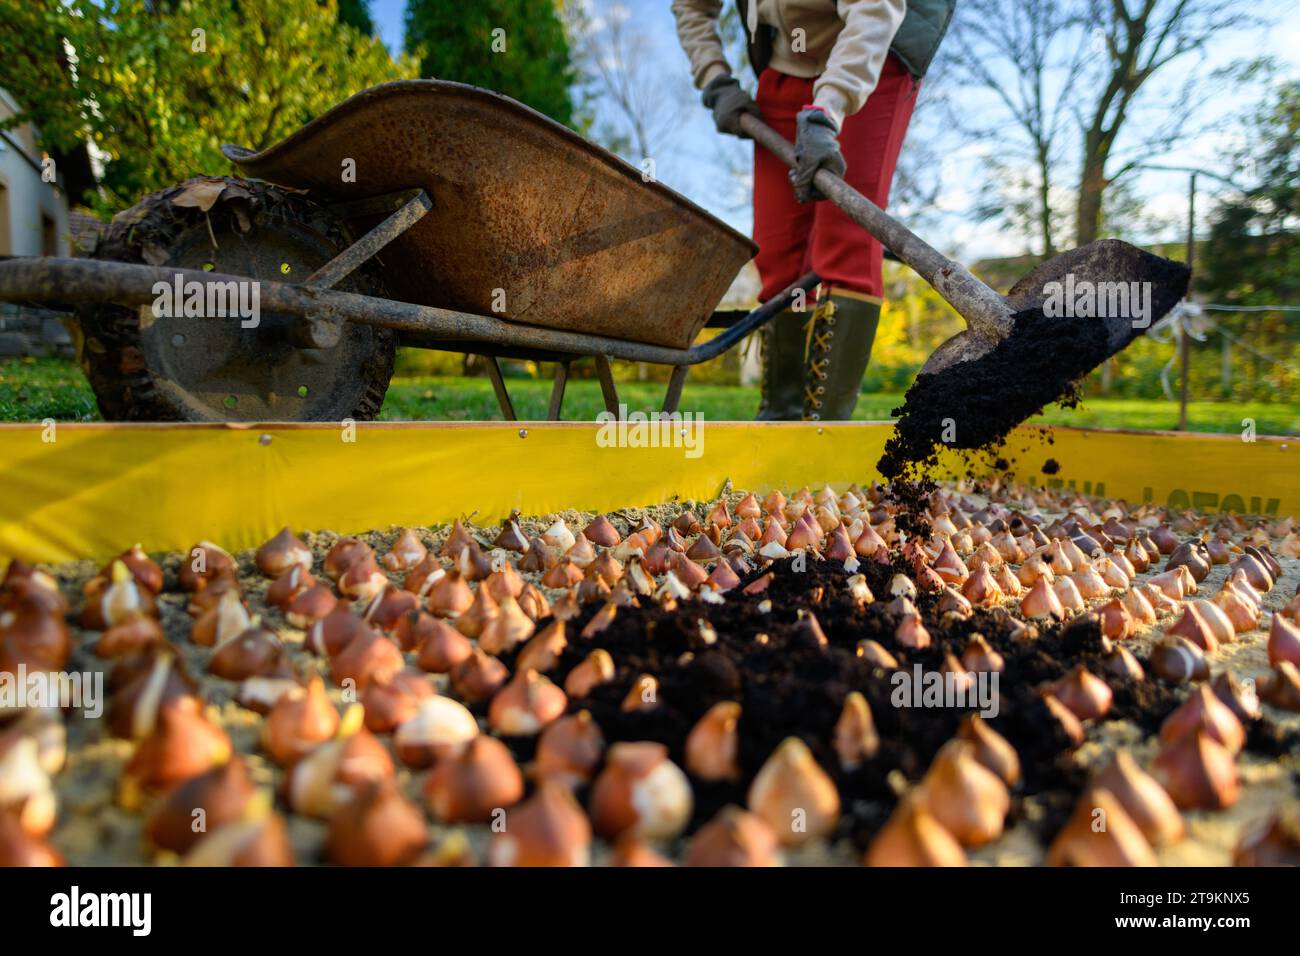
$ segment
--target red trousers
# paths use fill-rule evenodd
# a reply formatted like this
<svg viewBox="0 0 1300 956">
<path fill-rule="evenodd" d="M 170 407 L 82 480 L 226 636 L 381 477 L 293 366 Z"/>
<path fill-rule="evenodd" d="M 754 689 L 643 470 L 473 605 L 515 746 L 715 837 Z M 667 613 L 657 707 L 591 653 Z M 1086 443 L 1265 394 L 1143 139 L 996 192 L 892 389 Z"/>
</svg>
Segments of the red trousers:
<svg viewBox="0 0 1300 956">
<path fill-rule="evenodd" d="M 882 245 L 829 201 L 797 203 L 788 176 L 788 166 L 756 144 L 753 200 L 754 238 L 760 248 L 755 261 L 762 281 L 761 300 L 768 300 L 809 270 L 819 275 L 825 284 L 876 297 L 882 296 Z M 838 138 L 847 166 L 845 181 L 884 209 L 900 150 L 913 111 L 919 84 L 892 53 L 886 60 L 879 83 L 859 112 L 845 118 Z M 797 78 L 766 69 L 759 78 L 756 101 L 767 124 L 793 142 L 796 135 L 796 116 L 803 106 L 812 102 L 814 79 Z"/>
</svg>

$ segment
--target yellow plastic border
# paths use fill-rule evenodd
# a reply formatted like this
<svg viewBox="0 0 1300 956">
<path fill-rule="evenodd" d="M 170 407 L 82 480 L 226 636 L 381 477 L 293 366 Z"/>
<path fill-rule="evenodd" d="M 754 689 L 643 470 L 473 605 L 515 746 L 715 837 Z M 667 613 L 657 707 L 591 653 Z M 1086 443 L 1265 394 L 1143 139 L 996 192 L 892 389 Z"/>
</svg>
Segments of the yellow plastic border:
<svg viewBox="0 0 1300 956">
<path fill-rule="evenodd" d="M 514 510 L 539 515 L 570 508 L 604 511 L 666 501 L 714 496 L 728 478 L 739 488 L 756 490 L 869 481 L 891 427 L 890 423 L 706 423 L 702 455 L 691 459 L 682 448 L 599 447 L 594 423 L 501 423 L 369 423 L 356 425 L 353 442 L 338 425 L 128 425 L 118 424 L 0 425 L 0 565 L 13 557 L 52 563 L 84 558 L 101 560 L 138 541 L 150 552 L 186 548 L 205 538 L 235 550 L 258 545 L 281 527 L 349 533 L 397 525 L 442 523 L 472 511 L 480 524 L 494 523 Z M 1213 512 L 1224 506 L 1279 515 L 1300 514 L 1295 439 L 1112 431 L 1055 428 L 1053 445 L 1020 442 L 1035 449 L 1017 462 L 1026 476 L 1050 457 L 1061 464 L 1057 475 L 1038 479 L 1072 485 L 1081 491 Z"/>
</svg>

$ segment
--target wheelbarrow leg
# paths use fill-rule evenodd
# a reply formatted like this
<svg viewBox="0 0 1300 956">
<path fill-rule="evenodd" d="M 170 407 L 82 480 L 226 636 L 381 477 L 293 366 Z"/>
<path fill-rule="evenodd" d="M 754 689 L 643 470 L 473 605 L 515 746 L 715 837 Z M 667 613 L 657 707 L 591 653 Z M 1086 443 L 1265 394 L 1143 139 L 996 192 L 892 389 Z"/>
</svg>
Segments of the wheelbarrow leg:
<svg viewBox="0 0 1300 956">
<path fill-rule="evenodd" d="M 619 415 L 619 398 L 612 373 L 612 368 L 609 356 L 597 353 L 595 357 L 596 367 L 602 391 L 606 411 L 615 416 Z"/>
<path fill-rule="evenodd" d="M 479 356 L 486 362 L 488 373 L 492 381 L 497 400 L 504 418 L 509 421 L 516 421 L 517 417 L 512 402 L 508 393 L 498 360 L 495 356 Z"/>
<path fill-rule="evenodd" d="M 663 413 L 671 415 L 677 411 L 689 367 L 685 365 L 678 365 L 673 367 L 662 409 Z"/>
<path fill-rule="evenodd" d="M 560 421 L 562 406 L 565 390 L 570 369 L 570 361 L 561 361 L 556 363 L 556 368 L 553 383 L 553 387 L 548 408 L 547 417 L 549 421 Z"/>
</svg>

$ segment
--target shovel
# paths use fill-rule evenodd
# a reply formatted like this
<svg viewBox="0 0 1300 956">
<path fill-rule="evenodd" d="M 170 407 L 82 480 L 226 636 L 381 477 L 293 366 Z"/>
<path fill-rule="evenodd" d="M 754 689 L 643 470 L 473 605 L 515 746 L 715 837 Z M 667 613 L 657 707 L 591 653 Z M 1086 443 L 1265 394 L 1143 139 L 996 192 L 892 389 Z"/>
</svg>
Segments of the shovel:
<svg viewBox="0 0 1300 956">
<path fill-rule="evenodd" d="M 1105 323 L 1096 330 L 1097 348 L 1078 358 L 1082 368 L 1058 370 L 1078 378 L 1121 349 L 1165 315 L 1185 295 L 1190 274 L 1188 268 L 1114 239 L 1099 240 L 1045 260 L 1019 281 L 1004 297 L 960 265 L 943 255 L 834 174 L 823 167 L 812 180 L 819 191 L 931 285 L 960 315 L 968 327 L 937 346 L 919 372 L 930 375 L 983 357 L 1016 333 L 1018 313 L 1043 309 L 1052 297 L 1072 296 L 1074 290 L 1091 289 L 1096 296 L 1123 288 L 1127 302 L 1129 290 L 1144 290 L 1149 296 L 1143 315 L 1131 309 L 1097 310 L 1085 318 L 1067 318 L 1062 321 Z M 792 168 L 795 164 L 795 146 L 752 114 L 742 114 L 739 122 L 745 133 Z M 1098 318 L 1096 311 L 1121 312 Z"/>
</svg>

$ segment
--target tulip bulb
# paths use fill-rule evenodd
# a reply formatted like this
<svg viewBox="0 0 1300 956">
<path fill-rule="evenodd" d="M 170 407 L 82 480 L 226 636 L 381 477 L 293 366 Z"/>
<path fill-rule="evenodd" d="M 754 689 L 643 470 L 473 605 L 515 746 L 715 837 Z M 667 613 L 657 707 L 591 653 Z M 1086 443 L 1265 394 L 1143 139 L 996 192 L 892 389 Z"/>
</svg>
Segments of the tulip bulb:
<svg viewBox="0 0 1300 956">
<path fill-rule="evenodd" d="M 1135 588 L 1128 591 L 1118 599 L 1131 616 L 1135 624 L 1151 625 L 1156 623 L 1157 619 L 1156 611 L 1142 590 Z"/>
<path fill-rule="evenodd" d="M 278 534 L 260 547 L 255 556 L 255 563 L 259 571 L 268 578 L 277 578 L 289 571 L 294 565 L 300 565 L 309 570 L 312 562 L 311 552 L 306 546 L 288 527 L 284 527 Z"/>
<path fill-rule="evenodd" d="M 1261 699 L 1275 707 L 1290 711 L 1300 711 L 1300 669 L 1289 660 L 1281 660 L 1274 665 L 1272 670 L 1260 683 L 1259 695 Z"/>
<path fill-rule="evenodd" d="M 65 865 L 62 856 L 51 846 L 42 839 L 33 835 L 25 829 L 20 820 L 20 811 L 12 809 L 0 809 L 0 867 L 53 867 Z"/>
<path fill-rule="evenodd" d="M 1166 718 L 1160 729 L 1160 740 L 1169 745 L 1189 735 L 1200 732 L 1205 734 L 1233 754 L 1238 753 L 1244 745 L 1246 736 L 1244 727 L 1235 714 L 1217 697 L 1208 684 L 1201 684 L 1183 703 Z"/>
<path fill-rule="evenodd" d="M 284 818 L 274 811 L 269 791 L 253 792 L 237 818 L 210 830 L 197 841 L 182 858 L 182 864 L 188 866 L 236 867 L 285 867 L 294 865 L 294 853 Z"/>
<path fill-rule="evenodd" d="M 1153 670 L 1160 677 L 1173 683 L 1181 683 L 1209 679 L 1209 667 L 1200 647 L 1183 637 L 1176 635 L 1168 635 L 1153 646 L 1150 655 L 1150 663 Z"/>
<path fill-rule="evenodd" d="M 668 759 L 667 748 L 659 743 L 617 743 L 609 749 L 605 768 L 593 783 L 590 807 L 592 823 L 597 832 L 608 837 L 630 834 L 643 839 L 667 839 L 679 833 L 689 820 L 693 805 L 691 787 L 685 774 Z"/>
<path fill-rule="evenodd" d="M 0 736 L 0 813 L 13 811 L 25 833 L 35 837 L 44 837 L 53 827 L 57 812 L 57 799 L 50 776 L 41 765 L 39 744 L 36 737 L 10 732 Z"/>
<path fill-rule="evenodd" d="M 439 762 L 425 780 L 424 794 L 430 808 L 438 819 L 445 823 L 485 823 L 491 821 L 496 811 L 513 805 L 523 798 L 524 790 L 523 778 L 508 749 L 499 739 L 480 734 L 468 742 L 459 754 Z"/>
<path fill-rule="evenodd" d="M 1073 668 L 1069 673 L 1049 687 L 1049 692 L 1081 720 L 1097 719 L 1103 716 L 1109 711 L 1113 698 L 1113 693 L 1105 681 L 1090 672 L 1081 664 Z"/>
<path fill-rule="evenodd" d="M 404 668 L 405 660 L 400 649 L 390 640 L 367 628 L 363 628 L 330 662 L 330 676 L 334 683 L 342 687 L 349 687 L 363 692 L 372 680 L 385 680 Z"/>
<path fill-rule="evenodd" d="M 768 824 L 759 816 L 734 805 L 728 805 L 694 834 L 687 850 L 686 865 L 708 867 L 768 867 L 781 865 L 780 849 L 776 835 Z"/>
<path fill-rule="evenodd" d="M 778 747 L 761 768 L 751 784 L 747 801 L 750 809 L 771 825 L 782 845 L 797 846 L 815 838 L 827 836 L 833 831 L 839 819 L 840 801 L 834 782 L 817 763 L 808 747 L 798 737 L 788 737 Z"/>
<path fill-rule="evenodd" d="M 1300 667 L 1300 625 L 1294 624 L 1279 613 L 1272 615 L 1267 646 L 1269 665 L 1276 665 L 1285 661 Z"/>
<path fill-rule="evenodd" d="M 1196 730 L 1166 745 L 1154 759 L 1154 774 L 1181 809 L 1223 809 L 1235 803 L 1239 795 L 1237 774 L 1232 753 L 1201 730 Z"/>
<path fill-rule="evenodd" d="M 1064 575 L 1057 578 L 1053 585 L 1053 589 L 1062 607 L 1069 611 L 1081 611 L 1086 607 L 1086 603 L 1073 578 Z"/>
<path fill-rule="evenodd" d="M 410 528 L 404 528 L 392 545 L 388 554 L 384 556 L 383 565 L 387 570 L 394 572 L 406 571 L 415 567 L 423 562 L 428 555 L 428 549 L 419 539 Z"/>
<path fill-rule="evenodd" d="M 962 586 L 961 594 L 974 605 L 982 607 L 992 607 L 1000 604 L 1004 597 L 1003 591 L 993 574 L 985 566 L 981 566 L 968 577 Z"/>
<path fill-rule="evenodd" d="M 472 739 L 480 733 L 473 715 L 461 704 L 447 697 L 434 696 L 421 700 L 414 715 L 397 727 L 393 737 L 394 749 L 398 757 L 405 765 L 419 769 L 428 767 L 437 760 L 455 755 Z"/>
<path fill-rule="evenodd" d="M 584 710 L 562 717 L 547 726 L 539 737 L 533 773 L 540 780 L 550 780 L 574 789 L 589 783 L 606 748 L 602 732 L 588 711 Z"/>
<path fill-rule="evenodd" d="M 1231 670 L 1225 670 L 1212 682 L 1211 686 L 1215 694 L 1243 724 L 1257 719 L 1262 715 L 1254 682 L 1240 682 Z"/>
<path fill-rule="evenodd" d="M 884 826 L 873 839 L 866 852 L 865 862 L 868 867 L 961 867 L 967 865 L 967 858 L 959 842 L 928 810 L 928 801 L 922 791 L 916 790 L 902 799 Z"/>
<path fill-rule="evenodd" d="M 716 704 L 699 719 L 686 738 L 685 747 L 685 763 L 687 771 L 701 779 L 711 781 L 732 780 L 739 776 L 738 754 L 739 742 L 737 727 L 741 712 L 740 704 L 724 700 Z"/>
<path fill-rule="evenodd" d="M 1182 838 L 1185 828 L 1178 810 L 1170 796 L 1155 778 L 1143 771 L 1128 751 L 1119 750 L 1108 766 L 1094 779 L 1094 785 L 1109 792 L 1117 799 L 1151 844 L 1157 846 L 1175 843 Z"/>
<path fill-rule="evenodd" d="M 1029 591 L 1020 602 L 1021 613 L 1030 619 L 1047 618 L 1062 619 L 1066 612 L 1060 599 L 1046 575 L 1041 575 L 1033 581 Z"/>
<path fill-rule="evenodd" d="M 939 751 L 925 777 L 921 788 L 927 807 L 936 820 L 965 846 L 978 846 L 999 838 L 1011 800 L 1006 787 L 999 777 L 976 759 L 974 745 L 964 740 L 955 740 L 948 743 Z"/>
<path fill-rule="evenodd" d="M 157 611 L 156 603 L 152 592 L 140 585 L 123 561 L 115 560 L 110 567 L 109 574 L 92 579 L 86 586 L 86 603 L 79 621 L 84 628 L 95 630 L 103 630 L 125 622 L 138 615 L 154 616 Z"/>
<path fill-rule="evenodd" d="M 972 756 L 981 764 L 1000 778 L 1006 786 L 1011 787 L 1019 781 L 1021 773 L 1020 764 L 1016 751 L 1006 739 L 995 731 L 977 714 L 970 714 L 961 722 L 957 737 L 973 745 Z"/>
<path fill-rule="evenodd" d="M 1081 797 L 1072 816 L 1052 843 L 1046 861 L 1053 866 L 1100 866 L 1105 867 L 1156 866 L 1155 855 L 1141 829 L 1127 812 L 1119 799 L 1106 789 L 1094 788 Z"/>
<path fill-rule="evenodd" d="M 347 802 L 357 788 L 367 783 L 393 778 L 395 770 L 387 749 L 364 726 L 364 715 L 360 704 L 353 704 L 344 715 L 334 738 L 318 746 L 292 765 L 286 774 L 284 783 L 287 800 L 295 812 L 320 819 L 327 819 L 341 806 Z"/>
<path fill-rule="evenodd" d="M 349 800 L 341 804 L 330 817 L 326 843 L 326 852 L 332 862 L 344 866 L 398 866 L 413 862 L 425 849 L 428 841 L 428 829 L 421 810 L 402 794 L 396 783 L 390 780 L 378 780 L 359 786 Z"/>
<path fill-rule="evenodd" d="M 338 730 L 339 716 L 326 694 L 323 682 L 319 677 L 313 677 L 306 687 L 281 696 L 272 707 L 263 723 L 262 734 L 262 746 L 278 764 L 287 765 L 304 756 L 321 743 L 333 737 Z"/>
<path fill-rule="evenodd" d="M 230 554 L 219 546 L 207 541 L 201 541 L 190 549 L 186 557 L 182 559 L 178 574 L 180 586 L 187 592 L 201 591 L 212 581 L 224 575 L 238 575 L 238 565 Z"/>
<path fill-rule="evenodd" d="M 421 673 L 407 668 L 394 673 L 381 675 L 371 680 L 364 690 L 361 701 L 364 710 L 366 727 L 374 733 L 388 733 L 413 716 L 421 701 L 436 695 L 434 685 Z"/>
<path fill-rule="evenodd" d="M 316 622 L 323 620 L 340 602 L 329 588 L 322 584 L 316 584 L 292 598 L 284 610 L 286 619 L 291 626 L 299 629 L 310 630 Z"/>
<path fill-rule="evenodd" d="M 1300 866 L 1300 813 L 1294 805 L 1281 807 L 1263 819 L 1256 821 L 1245 829 L 1233 857 L 1233 866 Z"/>
<path fill-rule="evenodd" d="M 155 847 L 183 855 L 203 839 L 206 833 L 240 819 L 255 790 L 243 758 L 236 754 L 223 764 L 187 780 L 170 793 L 151 815 L 145 829 L 146 836 Z M 202 813 L 203 829 L 195 830 L 196 810 Z"/>
<path fill-rule="evenodd" d="M 232 748 L 227 735 L 197 710 L 178 702 L 160 709 L 157 722 L 151 734 L 141 740 L 124 771 L 120 796 L 122 804 L 129 809 L 139 804 L 139 790 L 165 791 L 184 780 L 204 772 L 230 759 Z"/>
<path fill-rule="evenodd" d="M 833 745 L 843 770 L 851 772 L 876 755 L 879 749 L 880 741 L 869 706 L 864 696 L 859 691 L 853 691 L 847 696 L 839 718 L 833 730 Z"/>
<path fill-rule="evenodd" d="M 1218 642 L 1210 626 L 1195 603 L 1189 603 L 1184 608 L 1182 614 L 1176 622 L 1167 629 L 1166 634 L 1179 636 L 1185 638 L 1206 653 L 1214 653 L 1218 647 Z"/>
<path fill-rule="evenodd" d="M 553 782 L 543 782 L 532 796 L 510 812 L 508 825 L 504 830 L 493 833 L 487 856 L 491 866 L 555 866 L 564 867 L 589 865 L 590 859 L 591 825 L 567 788 Z"/>
<path fill-rule="evenodd" d="M 564 713 L 568 701 L 564 692 L 543 675 L 531 670 L 522 670 L 492 698 L 488 712 L 489 722 L 494 730 L 506 736 L 532 736 Z"/>
</svg>

